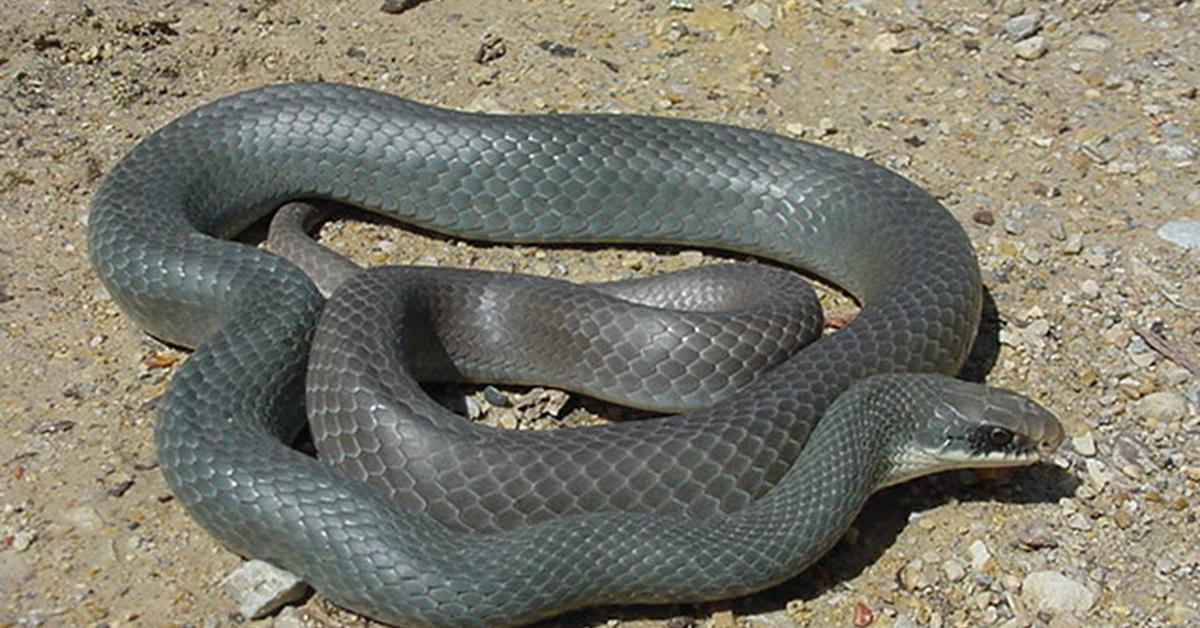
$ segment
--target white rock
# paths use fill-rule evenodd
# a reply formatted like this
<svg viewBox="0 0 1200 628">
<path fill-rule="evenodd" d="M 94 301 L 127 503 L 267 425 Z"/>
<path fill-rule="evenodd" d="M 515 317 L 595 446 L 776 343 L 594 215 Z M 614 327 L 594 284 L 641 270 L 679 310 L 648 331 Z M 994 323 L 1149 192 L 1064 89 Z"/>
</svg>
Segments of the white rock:
<svg viewBox="0 0 1200 628">
<path fill-rule="evenodd" d="M 743 9 L 743 14 L 752 21 L 765 30 L 769 30 L 773 25 L 773 13 L 770 7 L 760 2 L 756 2 Z"/>
<path fill-rule="evenodd" d="M 1048 50 L 1045 38 L 1041 36 L 1034 36 L 1016 43 L 1013 48 L 1016 56 L 1022 59 L 1029 60 L 1037 59 L 1043 56 Z"/>
<path fill-rule="evenodd" d="M 976 540 L 968 547 L 968 552 L 972 569 L 976 571 L 980 571 L 986 568 L 991 560 L 992 556 L 984 541 Z"/>
<path fill-rule="evenodd" d="M 79 530 L 84 531 L 95 531 L 104 527 L 104 521 L 96 509 L 88 505 L 84 505 L 66 509 L 62 514 L 62 520 L 66 523 Z"/>
<path fill-rule="evenodd" d="M 1085 465 L 1089 481 L 1098 494 L 1115 478 L 1113 474 L 1107 470 L 1103 462 L 1094 458 L 1090 458 L 1085 461 Z"/>
<path fill-rule="evenodd" d="M 963 563 L 955 559 L 948 559 L 942 563 L 942 569 L 947 579 L 951 582 L 958 582 L 964 579 L 966 574 Z"/>
<path fill-rule="evenodd" d="M 303 598 L 308 592 L 309 588 L 305 582 L 289 572 L 262 561 L 253 560 L 247 562 L 232 572 L 221 582 L 220 587 L 228 596 L 238 604 L 239 611 L 245 618 L 258 619 L 267 616 L 285 605 Z"/>
<path fill-rule="evenodd" d="M 1134 409 L 1137 414 L 1146 418 L 1152 418 L 1168 422 L 1179 420 L 1185 416 L 1188 411 L 1188 403 L 1184 397 L 1176 393 L 1168 391 L 1160 391 L 1145 396 L 1136 403 Z"/>
<path fill-rule="evenodd" d="M 1091 279 L 1086 279 L 1080 285 L 1080 293 L 1083 298 L 1090 301 L 1099 298 L 1100 294 L 1100 288 L 1097 282 Z"/>
<path fill-rule="evenodd" d="M 1014 41 L 1018 41 L 1026 39 L 1034 35 L 1040 27 L 1042 16 L 1040 13 L 1035 12 L 1017 16 L 1009 20 L 1005 25 L 1004 30 Z"/>
<path fill-rule="evenodd" d="M 1083 435 L 1072 437 L 1072 446 L 1075 451 L 1082 456 L 1087 457 L 1093 456 L 1097 453 L 1095 439 L 1092 432 L 1088 432 Z"/>
<path fill-rule="evenodd" d="M 1056 571 L 1041 571 L 1029 574 L 1023 581 L 1023 595 L 1035 608 L 1042 610 L 1084 613 L 1094 605 L 1097 595 L 1084 585 Z"/>
<path fill-rule="evenodd" d="M 1111 42 L 1106 36 L 1095 33 L 1090 33 L 1081 36 L 1072 43 L 1072 48 L 1092 52 L 1104 52 L 1111 48 Z"/>
<path fill-rule="evenodd" d="M 1156 232 L 1159 238 L 1188 249 L 1200 249 L 1200 219 L 1180 219 L 1168 222 L 1162 225 Z"/>
<path fill-rule="evenodd" d="M 301 612 L 296 607 L 290 607 L 282 610 L 272 623 L 272 628 L 306 628 L 307 626 Z"/>
</svg>

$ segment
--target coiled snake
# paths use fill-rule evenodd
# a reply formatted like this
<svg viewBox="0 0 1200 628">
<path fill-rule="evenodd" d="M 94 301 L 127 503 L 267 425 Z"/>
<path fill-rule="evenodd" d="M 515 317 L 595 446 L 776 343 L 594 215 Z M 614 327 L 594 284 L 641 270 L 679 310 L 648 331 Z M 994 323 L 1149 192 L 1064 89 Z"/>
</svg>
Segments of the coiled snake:
<svg viewBox="0 0 1200 628">
<path fill-rule="evenodd" d="M 1057 447 L 1062 431 L 1052 417 L 1023 398 L 934 375 L 869 376 L 885 373 L 955 373 L 965 358 L 979 318 L 981 291 L 975 255 L 961 227 L 933 198 L 896 174 L 843 153 L 766 133 L 701 122 L 621 115 L 491 116 L 445 111 L 343 84 L 291 84 L 256 89 L 206 104 L 145 139 L 114 167 L 95 196 L 89 227 L 90 258 L 117 303 L 141 327 L 164 340 L 198 348 L 176 375 L 163 404 L 157 429 L 160 465 L 173 491 L 201 524 L 233 550 L 294 570 L 336 603 L 399 624 L 488 625 L 526 621 L 571 608 L 602 603 L 706 600 L 754 591 L 787 578 L 814 561 L 841 535 L 873 489 L 921 472 L 963 464 L 1022 464 Z M 587 512 L 492 534 L 464 533 L 426 513 L 400 507 L 377 491 L 285 446 L 304 422 L 303 385 L 308 348 L 324 300 L 301 270 L 268 252 L 225 240 L 289 199 L 335 199 L 441 233 L 493 241 L 667 243 L 744 252 L 810 271 L 847 289 L 865 305 L 856 320 L 759 377 L 735 395 L 699 412 L 611 426 L 557 432 L 547 491 L 564 491 L 619 473 L 635 500 L 667 495 L 668 512 Z M 906 467 L 915 447 L 949 450 L 951 460 Z"/>
</svg>

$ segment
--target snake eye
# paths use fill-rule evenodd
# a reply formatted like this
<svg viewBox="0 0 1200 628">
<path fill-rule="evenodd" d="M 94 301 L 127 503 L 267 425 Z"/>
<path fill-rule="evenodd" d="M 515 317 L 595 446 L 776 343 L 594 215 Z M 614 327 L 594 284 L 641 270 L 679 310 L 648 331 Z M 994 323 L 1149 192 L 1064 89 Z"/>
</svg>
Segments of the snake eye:
<svg viewBox="0 0 1200 628">
<path fill-rule="evenodd" d="M 987 434 L 988 442 L 994 447 L 998 448 L 1007 446 L 1013 441 L 1014 435 L 1010 430 L 999 427 L 992 427 Z"/>
</svg>

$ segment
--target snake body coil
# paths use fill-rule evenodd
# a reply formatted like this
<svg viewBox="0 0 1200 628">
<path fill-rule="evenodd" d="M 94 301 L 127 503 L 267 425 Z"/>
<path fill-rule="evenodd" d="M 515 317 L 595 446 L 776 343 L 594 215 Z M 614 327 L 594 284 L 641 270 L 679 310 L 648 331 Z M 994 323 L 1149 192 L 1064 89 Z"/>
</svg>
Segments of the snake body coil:
<svg viewBox="0 0 1200 628">
<path fill-rule="evenodd" d="M 593 115 L 496 117 L 435 109 L 369 90 L 327 83 L 264 88 L 231 96 L 191 112 L 141 142 L 109 174 L 95 197 L 88 235 L 93 263 L 118 304 L 145 330 L 170 342 L 199 347 L 178 373 L 164 401 L 157 432 L 161 468 L 176 495 L 202 525 L 233 549 L 297 572 L 333 601 L 385 620 L 401 623 L 497 625 L 597 603 L 703 600 L 759 590 L 809 565 L 842 534 L 881 474 L 868 428 L 847 419 L 812 429 L 840 393 L 871 374 L 903 372 L 955 372 L 965 358 L 979 318 L 981 291 L 975 255 L 961 227 L 934 199 L 898 175 L 843 153 L 761 132 L 708 123 L 635 116 Z M 587 513 L 495 535 L 463 534 L 389 500 L 284 445 L 305 421 L 301 404 L 306 354 L 323 300 L 303 272 L 272 254 L 226 240 L 288 199 L 338 199 L 437 232 L 493 241 L 660 243 L 710 247 L 746 253 L 808 270 L 849 290 L 865 307 L 853 323 L 761 376 L 737 395 L 699 413 L 555 434 L 564 453 L 556 465 L 598 465 L 579 477 L 604 477 L 631 451 L 673 472 L 672 500 L 711 518 L 687 519 L 652 513 Z M 874 399 L 920 396 L 924 380 L 887 381 Z M 663 488 L 635 472 L 626 488 L 638 498 L 661 494 Z M 817 453 L 793 464 L 806 445 Z"/>
</svg>

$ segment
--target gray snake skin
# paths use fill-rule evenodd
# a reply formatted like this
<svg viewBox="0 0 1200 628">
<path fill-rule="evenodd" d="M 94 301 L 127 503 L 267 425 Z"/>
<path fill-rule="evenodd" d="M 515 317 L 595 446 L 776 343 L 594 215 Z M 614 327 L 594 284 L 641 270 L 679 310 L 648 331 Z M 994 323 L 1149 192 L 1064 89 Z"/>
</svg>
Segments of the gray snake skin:
<svg viewBox="0 0 1200 628">
<path fill-rule="evenodd" d="M 812 563 L 843 533 L 870 492 L 889 480 L 886 458 L 905 408 L 932 405 L 943 376 L 884 376 L 850 387 L 876 373 L 954 373 L 964 360 L 979 319 L 982 292 L 974 253 L 962 228 L 932 197 L 894 173 L 847 154 L 762 132 L 702 122 L 623 115 L 489 116 L 436 109 L 365 89 L 329 84 L 293 84 L 262 88 L 224 98 L 187 114 L 144 140 L 115 166 L 96 194 L 89 224 L 90 258 L 117 303 L 137 324 L 160 339 L 198 348 L 179 370 L 162 404 L 156 433 L 161 467 L 174 493 L 203 526 L 233 550 L 287 567 L 337 603 L 385 621 L 406 625 L 495 625 L 524 622 L 579 606 L 612 603 L 709 600 L 752 592 L 788 578 Z M 535 460 L 515 453 L 513 460 L 539 464 L 533 493 L 602 489 L 619 480 L 622 501 L 647 504 L 646 512 L 577 514 L 494 534 L 465 533 L 430 513 L 403 508 L 380 492 L 286 446 L 304 424 L 303 390 L 307 356 L 323 300 L 305 273 L 273 254 L 226 240 L 290 199 L 334 199 L 444 234 L 502 242 L 613 242 L 702 246 L 746 253 L 806 270 L 844 287 L 864 305 L 850 326 L 813 344 L 707 410 L 658 419 L 554 433 Z M 865 400 L 871 421 L 860 420 L 854 404 Z"/>
</svg>

